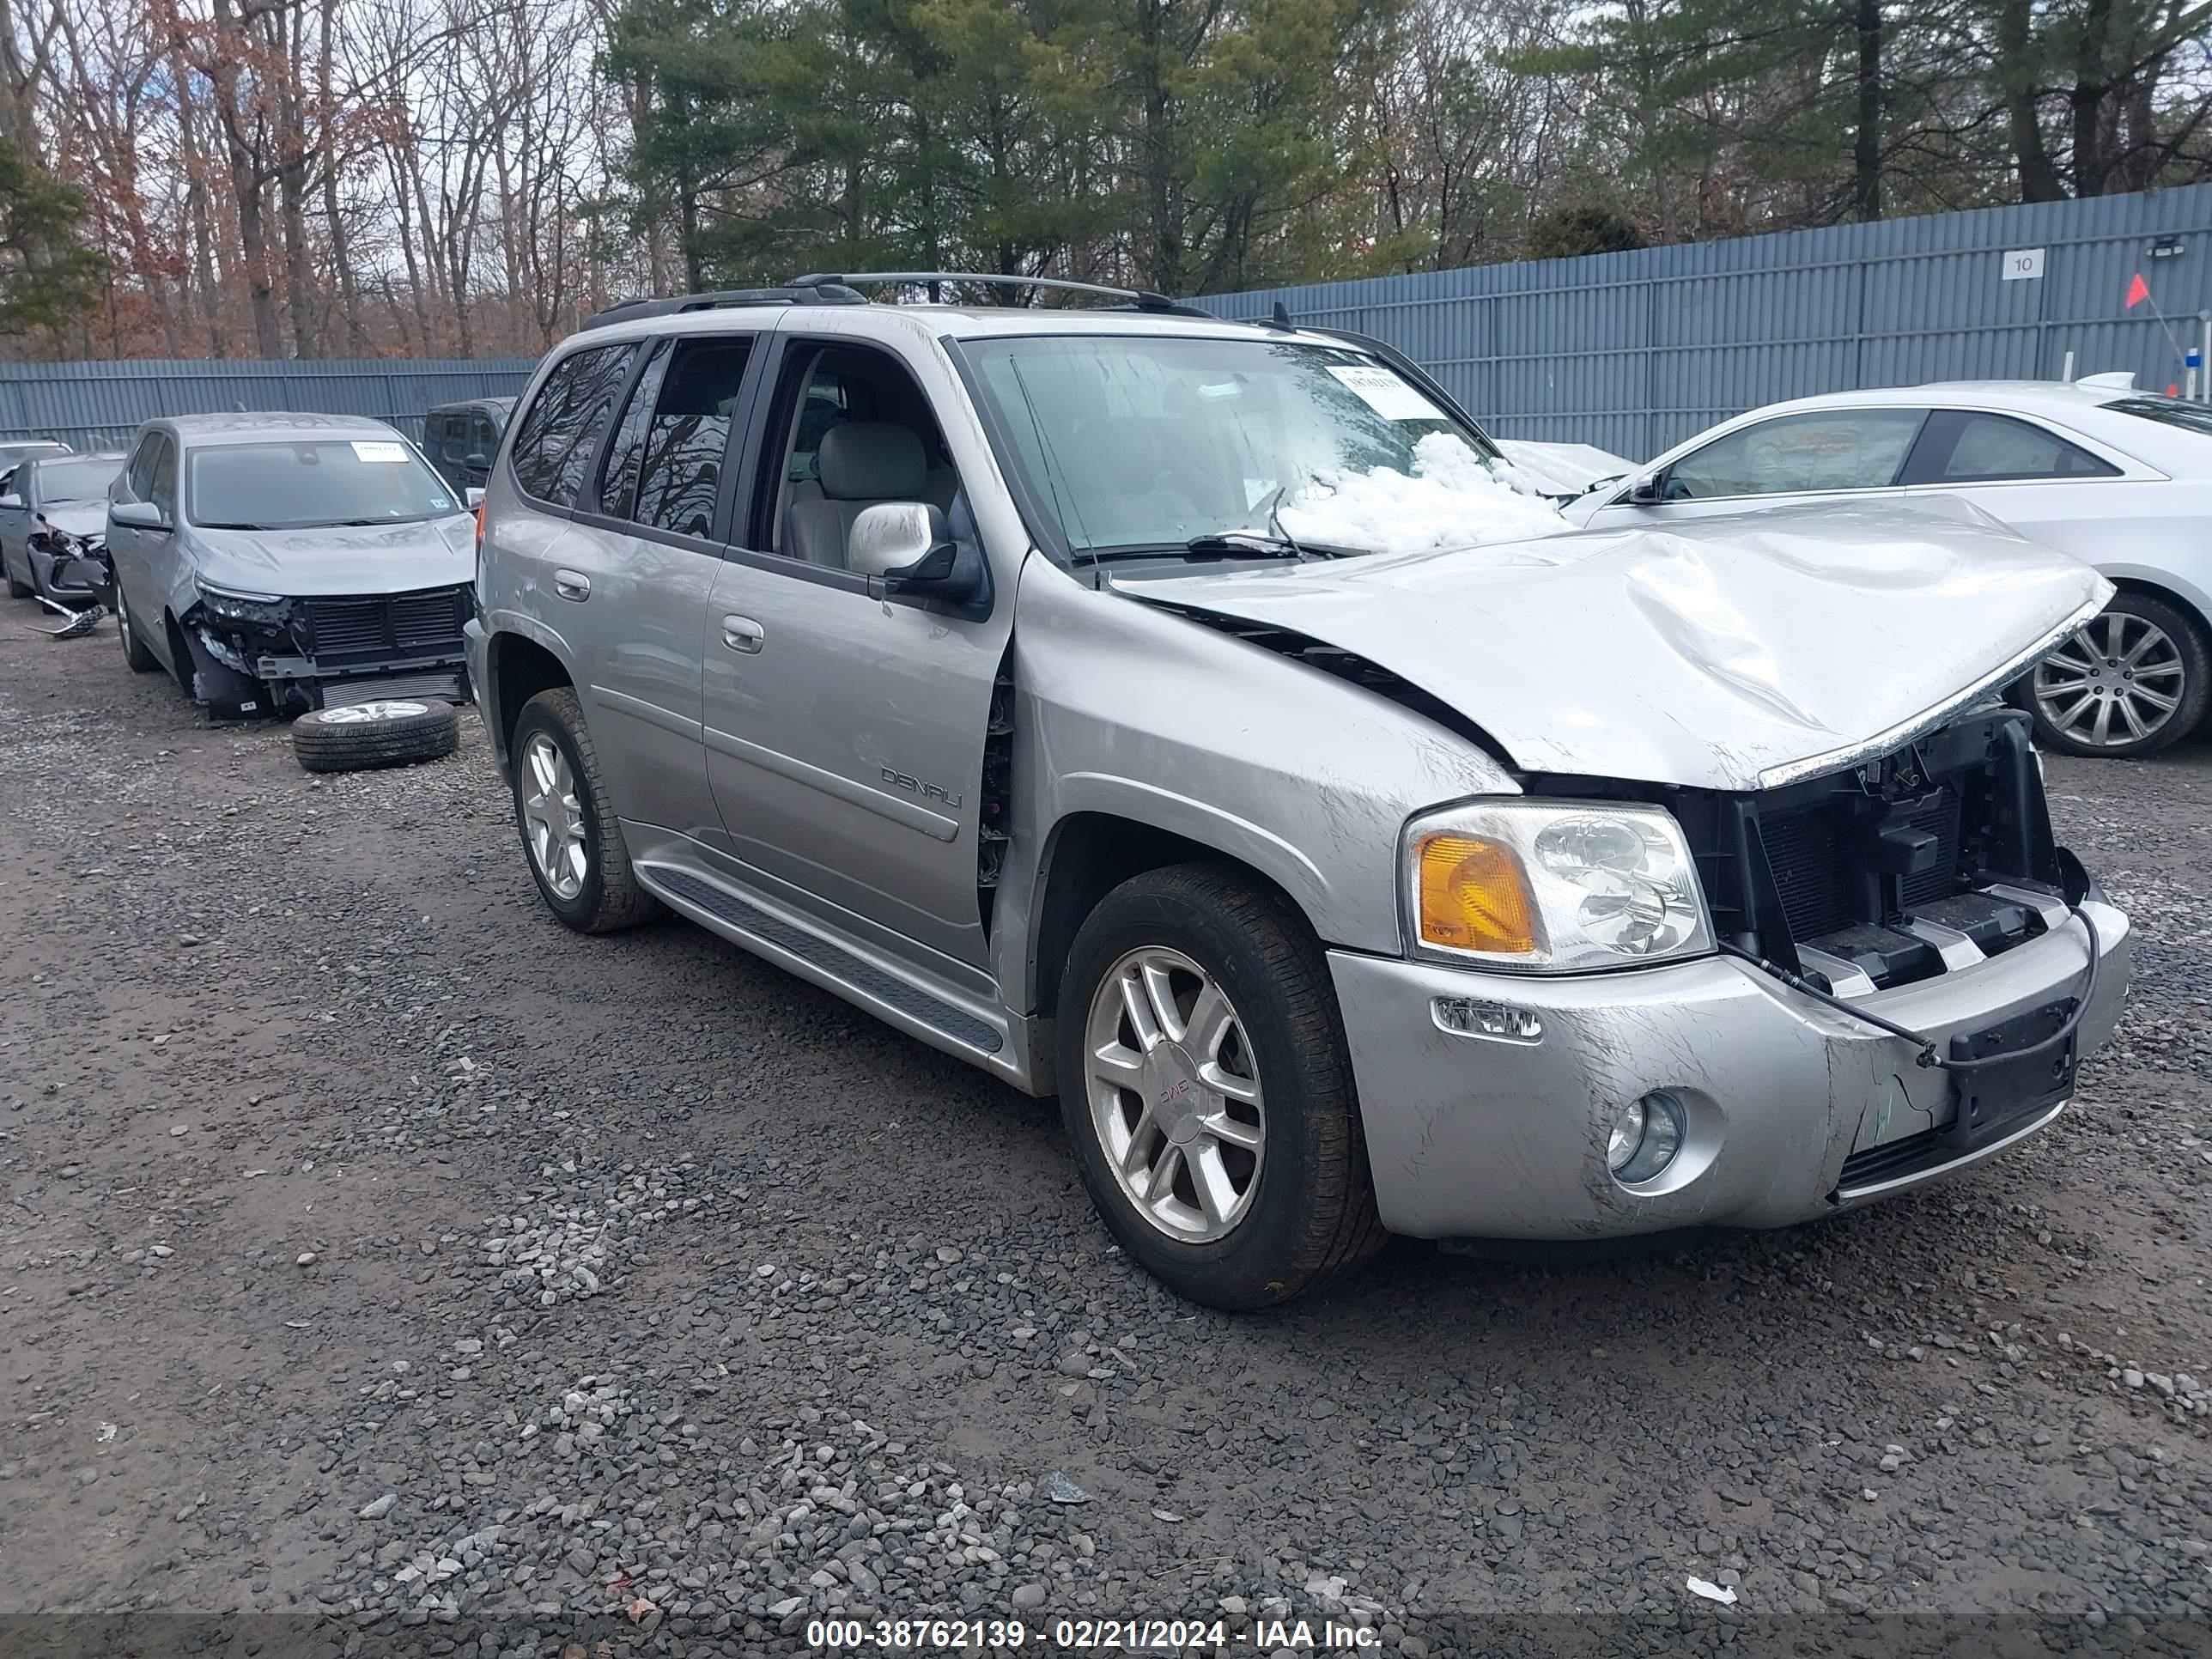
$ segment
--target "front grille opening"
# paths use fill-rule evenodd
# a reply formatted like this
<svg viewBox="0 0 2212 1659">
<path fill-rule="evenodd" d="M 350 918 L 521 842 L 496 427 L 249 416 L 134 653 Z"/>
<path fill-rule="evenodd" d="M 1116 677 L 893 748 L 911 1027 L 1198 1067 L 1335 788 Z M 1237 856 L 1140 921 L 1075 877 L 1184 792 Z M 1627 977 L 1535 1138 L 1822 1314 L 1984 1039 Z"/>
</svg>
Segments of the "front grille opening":
<svg viewBox="0 0 2212 1659">
<path fill-rule="evenodd" d="M 305 606 L 310 655 L 321 665 L 459 654 L 463 648 L 463 627 L 470 614 L 468 589 L 462 586 L 380 596 L 319 597 L 308 599 Z"/>
<path fill-rule="evenodd" d="M 1844 1161 L 1838 1176 L 1838 1188 L 1844 1189 L 1864 1186 L 1911 1172 L 1941 1158 L 1941 1142 L 1944 1131 L 1933 1128 L 1855 1152 Z"/>
<path fill-rule="evenodd" d="M 1854 919 L 1853 875 L 1849 855 L 1850 825 L 1848 814 L 1824 805 L 1759 821 L 1759 836 L 1778 898 L 1793 935 L 1802 940 L 1841 929 Z"/>
</svg>

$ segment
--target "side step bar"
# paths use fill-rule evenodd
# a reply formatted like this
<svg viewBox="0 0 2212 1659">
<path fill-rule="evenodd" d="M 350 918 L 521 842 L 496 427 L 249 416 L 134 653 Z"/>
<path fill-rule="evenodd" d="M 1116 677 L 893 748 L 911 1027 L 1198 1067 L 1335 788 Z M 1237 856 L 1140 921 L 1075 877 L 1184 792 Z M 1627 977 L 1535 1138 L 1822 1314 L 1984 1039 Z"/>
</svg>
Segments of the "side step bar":
<svg viewBox="0 0 2212 1659">
<path fill-rule="evenodd" d="M 999 1056 L 1007 1042 L 1005 1027 L 970 1006 L 954 1002 L 796 920 L 694 870 L 659 861 L 640 861 L 633 866 L 641 883 L 678 912 L 796 975 L 873 1012 L 888 1023 L 948 1052 L 970 1058 Z"/>
</svg>

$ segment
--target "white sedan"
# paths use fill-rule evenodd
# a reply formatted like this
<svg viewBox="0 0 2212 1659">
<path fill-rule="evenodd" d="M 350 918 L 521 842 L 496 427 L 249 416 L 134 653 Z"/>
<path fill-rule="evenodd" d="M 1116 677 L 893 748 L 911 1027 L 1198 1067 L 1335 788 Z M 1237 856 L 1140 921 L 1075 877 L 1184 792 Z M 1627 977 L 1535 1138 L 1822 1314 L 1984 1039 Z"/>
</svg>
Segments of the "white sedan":
<svg viewBox="0 0 2212 1659">
<path fill-rule="evenodd" d="M 2203 720 L 2212 690 L 2212 407 L 2108 384 L 2014 381 L 1942 384 L 1834 394 L 1770 405 L 1713 428 L 1565 507 L 1570 520 L 1589 527 L 1644 526 L 1773 505 L 1954 496 L 1982 508 L 2032 538 L 2079 557 L 2113 580 L 2120 590 L 2106 610 L 2045 659 L 2022 688 L 2042 744 L 2072 755 L 2146 756 L 2183 737 Z"/>
</svg>

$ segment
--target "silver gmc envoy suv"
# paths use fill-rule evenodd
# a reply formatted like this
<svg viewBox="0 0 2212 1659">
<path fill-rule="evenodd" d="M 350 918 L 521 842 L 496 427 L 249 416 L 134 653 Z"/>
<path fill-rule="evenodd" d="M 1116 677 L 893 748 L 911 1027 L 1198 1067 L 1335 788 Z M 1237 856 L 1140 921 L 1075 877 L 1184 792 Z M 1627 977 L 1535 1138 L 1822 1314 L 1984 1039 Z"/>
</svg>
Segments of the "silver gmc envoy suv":
<svg viewBox="0 0 2212 1659">
<path fill-rule="evenodd" d="M 1430 377 L 1379 343 L 1326 330 L 1224 322 L 1157 295 L 1091 289 L 1106 305 L 884 303 L 865 296 L 1073 289 L 939 273 L 869 273 L 615 307 L 548 355 L 502 441 L 482 505 L 471 669 L 534 879 L 554 915 L 585 933 L 635 924 L 665 907 L 1060 1108 L 1085 1181 L 1113 1237 L 1177 1291 L 1225 1309 L 1276 1303 L 1316 1286 L 1400 1233 L 1432 1238 L 1578 1238 L 1705 1224 L 1773 1228 L 1821 1217 L 1971 1165 L 2047 1127 L 2068 1105 L 2079 1060 L 2110 1034 L 2125 988 L 2129 922 L 2054 838 L 2027 720 L 2000 691 L 2104 605 L 2108 583 L 1968 507 L 1812 509 L 1599 532 L 1520 534 L 1533 507 L 1491 442 Z"/>
</svg>

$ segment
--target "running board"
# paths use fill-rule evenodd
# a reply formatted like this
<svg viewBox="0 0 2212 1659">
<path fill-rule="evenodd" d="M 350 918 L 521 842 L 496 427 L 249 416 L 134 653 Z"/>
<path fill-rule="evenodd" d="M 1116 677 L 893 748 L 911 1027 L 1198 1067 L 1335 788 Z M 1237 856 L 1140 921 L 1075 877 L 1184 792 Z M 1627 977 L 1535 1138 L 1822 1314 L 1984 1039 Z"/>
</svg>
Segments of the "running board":
<svg viewBox="0 0 2212 1659">
<path fill-rule="evenodd" d="M 689 868 L 657 862 L 638 862 L 633 866 L 641 883 L 682 915 L 793 973 L 862 1006 L 897 1028 L 955 1054 L 996 1058 L 1006 1046 L 1006 1030 L 974 1009 L 954 1002 L 753 898 Z"/>
</svg>

